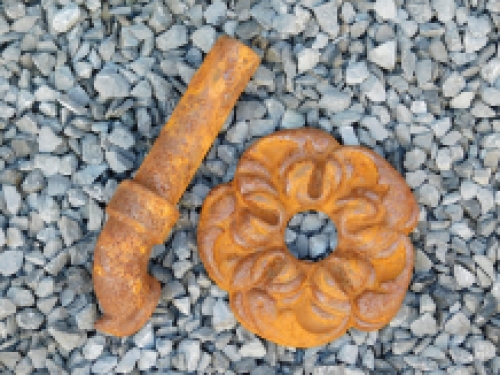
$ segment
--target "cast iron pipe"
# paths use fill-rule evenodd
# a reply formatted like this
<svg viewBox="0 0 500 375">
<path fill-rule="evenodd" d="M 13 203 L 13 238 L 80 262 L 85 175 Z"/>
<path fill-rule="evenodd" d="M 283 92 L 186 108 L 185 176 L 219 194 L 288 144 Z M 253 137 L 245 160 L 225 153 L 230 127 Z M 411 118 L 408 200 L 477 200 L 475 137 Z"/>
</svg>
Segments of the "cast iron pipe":
<svg viewBox="0 0 500 375">
<path fill-rule="evenodd" d="M 147 321 L 155 309 L 161 294 L 160 282 L 148 274 L 147 269 L 151 250 L 153 246 L 164 242 L 178 217 L 177 204 L 229 114 L 260 62 L 258 55 L 246 46 L 228 37 L 220 37 L 190 82 L 186 91 L 134 178 L 121 183 L 108 205 L 106 211 L 109 217 L 97 241 L 94 257 L 93 280 L 97 297 L 104 314 L 94 325 L 97 330 L 116 336 L 128 336 L 138 331 Z"/>
</svg>

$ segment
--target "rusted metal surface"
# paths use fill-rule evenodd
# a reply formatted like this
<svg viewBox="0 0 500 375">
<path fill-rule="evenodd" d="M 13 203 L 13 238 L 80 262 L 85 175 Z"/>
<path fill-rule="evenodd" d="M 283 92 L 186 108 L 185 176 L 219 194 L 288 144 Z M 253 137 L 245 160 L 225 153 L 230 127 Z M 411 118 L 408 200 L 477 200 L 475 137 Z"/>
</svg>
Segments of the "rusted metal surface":
<svg viewBox="0 0 500 375">
<path fill-rule="evenodd" d="M 259 58 L 251 49 L 228 37 L 220 37 L 191 81 L 186 91 L 133 180 L 122 182 L 109 203 L 106 211 L 109 216 L 96 245 L 94 260 L 93 278 L 96 294 L 105 315 L 94 324 L 96 329 L 115 336 L 125 336 L 133 334 L 144 325 L 153 312 L 158 302 L 161 290 L 159 282 L 146 272 L 152 246 L 165 240 L 178 217 L 177 204 L 241 93 L 259 64 Z"/>
<path fill-rule="evenodd" d="M 372 151 L 361 147 L 341 146 L 327 133 L 313 129 L 299 129 L 278 132 L 256 141 L 243 155 L 236 170 L 234 180 L 212 190 L 204 202 L 198 230 L 198 245 L 201 257 L 210 276 L 222 288 L 229 292 L 231 308 L 242 325 L 258 335 L 285 346 L 310 347 L 324 344 L 342 335 L 351 327 L 369 331 L 379 329 L 388 323 L 397 312 L 404 298 L 411 278 L 414 260 L 413 248 L 408 236 L 417 224 L 419 211 L 417 203 L 403 178 L 382 158 Z M 297 212 L 314 210 L 326 213 L 336 225 L 338 233 L 338 245 L 335 251 L 322 261 L 312 262 L 298 260 L 288 250 L 284 241 L 284 233 L 288 222 Z"/>
</svg>

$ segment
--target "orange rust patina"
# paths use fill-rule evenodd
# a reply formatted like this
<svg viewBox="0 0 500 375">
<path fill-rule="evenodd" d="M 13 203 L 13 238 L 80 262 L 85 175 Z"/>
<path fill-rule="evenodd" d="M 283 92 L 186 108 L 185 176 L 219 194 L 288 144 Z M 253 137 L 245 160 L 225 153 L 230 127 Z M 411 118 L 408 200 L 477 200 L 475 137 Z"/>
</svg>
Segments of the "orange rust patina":
<svg viewBox="0 0 500 375">
<path fill-rule="evenodd" d="M 153 312 L 160 297 L 161 288 L 159 282 L 147 273 L 148 262 L 153 245 L 163 243 L 178 217 L 177 204 L 251 76 L 258 67 L 259 57 L 249 48 L 229 37 L 221 37 L 210 51 L 202 65 L 193 77 L 186 91 L 133 180 L 125 181 L 120 185 L 106 208 L 109 217 L 98 240 L 95 251 L 93 277 L 96 294 L 105 315 L 94 324 L 96 329 L 115 336 L 125 336 L 135 333 L 144 325 Z"/>
<path fill-rule="evenodd" d="M 413 248 L 408 236 L 417 224 L 419 210 L 413 195 L 402 177 L 382 158 L 370 150 L 360 147 L 340 146 L 328 133 L 313 129 L 279 131 L 257 141 L 243 155 L 236 170 L 234 180 L 211 191 L 204 203 L 199 225 L 198 242 L 201 257 L 210 276 L 222 288 L 229 292 L 231 308 L 242 325 L 258 335 L 285 346 L 310 347 L 324 344 L 344 334 L 352 326 L 362 330 L 376 330 L 387 324 L 397 312 L 403 300 L 411 278 L 414 259 Z M 314 209 L 326 213 L 337 226 L 338 244 L 337 250 L 320 262 L 300 261 L 290 254 L 284 242 L 284 233 L 288 222 L 296 213 Z"/>
</svg>

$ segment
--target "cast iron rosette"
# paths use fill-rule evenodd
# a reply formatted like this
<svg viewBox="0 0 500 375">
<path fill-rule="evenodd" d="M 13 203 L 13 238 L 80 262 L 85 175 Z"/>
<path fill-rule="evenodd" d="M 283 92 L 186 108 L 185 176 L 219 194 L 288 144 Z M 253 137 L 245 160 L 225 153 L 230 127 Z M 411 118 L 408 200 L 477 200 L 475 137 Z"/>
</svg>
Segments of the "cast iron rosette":
<svg viewBox="0 0 500 375">
<path fill-rule="evenodd" d="M 342 335 L 352 326 L 366 331 L 379 329 L 389 322 L 401 306 L 412 275 L 415 251 L 407 235 L 416 227 L 419 214 L 418 205 L 403 178 L 380 156 L 366 148 L 340 145 L 327 133 L 316 129 L 305 128 L 277 132 L 255 142 L 243 155 L 237 167 L 233 181 L 219 186 L 210 192 L 203 205 L 198 232 L 199 252 L 210 277 L 223 289 L 228 291 L 233 312 L 243 326 L 262 337 L 285 346 L 310 347 L 324 344 Z M 338 245 L 335 251 L 321 262 L 298 261 L 288 250 L 284 241 L 284 234 L 288 221 L 297 213 L 309 210 L 324 212 L 335 223 L 338 233 Z"/>
</svg>

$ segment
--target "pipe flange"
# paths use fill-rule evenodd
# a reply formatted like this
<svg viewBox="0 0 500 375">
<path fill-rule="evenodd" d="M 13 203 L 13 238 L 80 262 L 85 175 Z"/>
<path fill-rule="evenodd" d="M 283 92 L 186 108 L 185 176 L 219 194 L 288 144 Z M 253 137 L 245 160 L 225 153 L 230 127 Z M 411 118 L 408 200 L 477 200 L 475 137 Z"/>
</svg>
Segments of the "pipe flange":
<svg viewBox="0 0 500 375">
<path fill-rule="evenodd" d="M 198 242 L 200 255 L 210 277 L 223 289 L 229 292 L 230 305 L 236 317 L 245 328 L 265 338 L 285 346 L 310 347 L 324 344 L 342 335 L 352 326 L 365 331 L 379 329 L 389 322 L 401 306 L 412 275 L 415 251 L 407 235 L 417 226 L 419 209 L 415 199 L 402 176 L 377 154 L 363 147 L 340 146 L 327 132 L 306 128 L 276 132 L 255 142 L 243 155 L 237 167 L 233 181 L 214 188 L 204 201 L 198 229 Z M 297 213 L 309 210 L 324 211 L 337 226 L 338 242 L 337 250 L 320 262 L 299 261 L 288 250 L 283 239 L 288 221 Z"/>
</svg>

